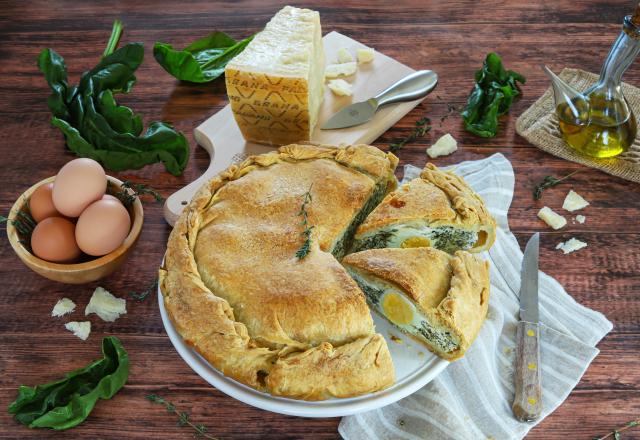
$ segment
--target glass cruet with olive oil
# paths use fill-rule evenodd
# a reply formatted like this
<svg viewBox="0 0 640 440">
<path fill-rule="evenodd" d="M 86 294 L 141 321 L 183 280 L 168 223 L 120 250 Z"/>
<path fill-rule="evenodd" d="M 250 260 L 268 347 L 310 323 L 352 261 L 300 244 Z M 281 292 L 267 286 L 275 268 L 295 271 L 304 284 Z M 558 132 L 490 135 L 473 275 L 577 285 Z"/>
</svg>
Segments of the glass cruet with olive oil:
<svg viewBox="0 0 640 440">
<path fill-rule="evenodd" d="M 621 79 L 623 74 L 640 52 L 640 2 L 634 14 L 624 18 L 622 31 L 612 47 L 603 65 L 598 82 L 582 93 L 575 90 L 558 77 L 545 66 L 543 68 L 551 80 L 554 92 L 554 96 L 560 131 L 566 143 L 579 152 L 593 157 L 604 158 L 616 156 L 628 150 L 634 141 L 637 130 L 636 120 L 632 111 L 622 92 Z"/>
</svg>

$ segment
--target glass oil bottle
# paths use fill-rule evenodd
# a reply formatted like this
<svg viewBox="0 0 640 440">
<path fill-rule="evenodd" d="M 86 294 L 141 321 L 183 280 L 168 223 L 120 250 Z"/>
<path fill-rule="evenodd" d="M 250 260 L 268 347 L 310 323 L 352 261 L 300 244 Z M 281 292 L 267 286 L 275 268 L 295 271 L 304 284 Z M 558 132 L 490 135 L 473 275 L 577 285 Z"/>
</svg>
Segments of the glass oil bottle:
<svg viewBox="0 0 640 440">
<path fill-rule="evenodd" d="M 633 16 L 625 17 L 622 31 L 610 51 L 603 65 L 598 82 L 582 93 L 576 91 L 545 67 L 545 71 L 549 76 L 552 82 L 560 131 L 566 143 L 579 152 L 592 157 L 603 158 L 616 156 L 628 150 L 634 141 L 637 131 L 636 119 L 622 92 L 621 79 L 623 74 L 640 52 L 640 3 Z"/>
</svg>

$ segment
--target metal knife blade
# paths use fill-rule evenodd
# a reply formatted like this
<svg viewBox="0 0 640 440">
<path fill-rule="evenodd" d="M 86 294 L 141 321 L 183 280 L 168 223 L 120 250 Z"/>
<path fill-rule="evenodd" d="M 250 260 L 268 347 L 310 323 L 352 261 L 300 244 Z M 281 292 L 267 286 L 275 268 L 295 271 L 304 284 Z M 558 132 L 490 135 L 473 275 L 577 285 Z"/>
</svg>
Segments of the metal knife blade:
<svg viewBox="0 0 640 440">
<path fill-rule="evenodd" d="M 345 128 L 361 124 L 371 120 L 380 106 L 393 103 L 411 101 L 418 99 L 423 98 L 433 90 L 437 84 L 438 76 L 435 72 L 428 70 L 423 70 L 414 72 L 400 80 L 370 99 L 350 105 L 340 110 L 321 126 L 322 130 Z"/>
<path fill-rule="evenodd" d="M 369 100 L 350 105 L 342 109 L 335 114 L 321 127 L 323 130 L 345 128 L 362 124 L 372 119 L 378 107 L 376 100 Z"/>
<path fill-rule="evenodd" d="M 520 319 L 525 322 L 538 323 L 539 319 L 538 310 L 538 269 L 539 247 L 539 233 L 535 233 L 528 242 L 525 249 L 522 265 L 522 277 L 520 291 Z"/>
</svg>

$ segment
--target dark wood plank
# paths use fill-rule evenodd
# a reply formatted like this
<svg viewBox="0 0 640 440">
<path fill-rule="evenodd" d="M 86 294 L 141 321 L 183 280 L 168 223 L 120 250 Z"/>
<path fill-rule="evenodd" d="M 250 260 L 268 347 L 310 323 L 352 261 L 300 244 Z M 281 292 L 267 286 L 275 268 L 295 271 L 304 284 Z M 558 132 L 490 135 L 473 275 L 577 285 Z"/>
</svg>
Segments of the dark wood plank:
<svg viewBox="0 0 640 440">
<path fill-rule="evenodd" d="M 473 2 L 460 0 L 449 2 L 402 0 L 391 2 L 316 0 L 303 3 L 321 12 L 324 31 L 340 31 L 416 68 L 433 68 L 443 77 L 435 93 L 375 143 L 381 147 L 409 132 L 415 120 L 427 114 L 434 122 L 430 135 L 398 153 L 402 163 L 425 164 L 425 148 L 447 131 L 460 141 L 460 152 L 433 162 L 443 165 L 478 159 L 500 151 L 511 161 L 516 174 L 515 193 L 508 219 L 521 244 L 535 231 L 542 231 L 541 269 L 558 279 L 576 300 L 605 314 L 615 323 L 614 331 L 600 343 L 601 352 L 569 399 L 528 436 L 535 439 L 591 438 L 638 416 L 640 375 L 635 367 L 640 343 L 640 230 L 640 192 L 637 185 L 551 156 L 532 147 L 515 133 L 515 120 L 549 85 L 538 65 L 545 62 L 558 71 L 567 65 L 596 71 L 620 28 L 621 17 L 632 9 L 629 1 L 537 2 L 526 0 Z M 133 360 L 130 382 L 111 402 L 100 402 L 86 423 L 66 433 L 31 431 L 13 422 L 5 411 L 0 411 L 0 438 L 147 438 L 151 437 L 192 438 L 191 432 L 175 426 L 175 419 L 164 410 L 145 401 L 144 395 L 155 392 L 164 395 L 223 438 L 337 438 L 338 419 L 301 419 L 264 412 L 235 401 L 209 386 L 183 363 L 163 332 L 155 296 L 142 303 L 128 302 L 129 313 L 111 325 L 93 319 L 94 334 L 83 343 L 65 331 L 60 321 L 48 317 L 55 300 L 65 295 L 84 307 L 98 283 L 120 295 L 143 288 L 154 278 L 170 229 L 163 221 L 161 206 L 147 203 L 142 237 L 127 265 L 105 281 L 80 287 L 52 283 L 33 274 L 20 263 L 6 240 L 0 240 L 0 278 L 4 284 L 0 302 L 0 405 L 4 409 L 15 396 L 18 385 L 46 382 L 99 356 L 99 337 L 114 333 L 122 339 Z M 31 2 L 0 1 L 0 128 L 4 140 L 0 145 L 0 214 L 7 211 L 17 196 L 36 180 L 52 175 L 71 158 L 58 131 L 50 127 L 46 99 L 49 91 L 34 62 L 42 47 L 53 47 L 66 58 L 73 82 L 99 58 L 114 18 L 125 20 L 124 41 L 144 41 L 148 56 L 137 74 L 138 82 L 132 93 L 119 99 L 142 114 L 146 123 L 159 119 L 171 122 L 188 136 L 193 154 L 183 177 L 169 176 L 160 164 L 117 175 L 150 183 L 167 195 L 203 173 L 210 159 L 193 141 L 192 129 L 227 103 L 223 81 L 202 85 L 180 84 L 164 72 L 153 60 L 150 49 L 155 40 L 182 46 L 216 28 L 240 38 L 259 30 L 280 6 L 276 1 L 219 2 L 200 0 L 187 3 L 164 0 L 125 3 L 40 0 Z M 449 103 L 461 109 L 472 84 L 472 77 L 488 50 L 501 53 L 508 68 L 527 74 L 523 97 L 501 123 L 501 133 L 493 139 L 479 139 L 464 132 L 457 112 L 440 123 Z M 568 190 L 573 187 L 590 201 L 586 225 L 571 224 L 560 232 L 550 231 L 535 215 L 543 204 L 558 210 Z M 544 193 L 543 201 L 532 201 L 531 188 L 547 174 L 560 176 L 577 169 L 582 170 L 567 183 Z M 590 243 L 587 249 L 566 256 L 554 249 L 557 243 L 574 235 Z M 631 84 L 640 84 L 640 69 L 633 66 L 624 77 Z"/>
</svg>

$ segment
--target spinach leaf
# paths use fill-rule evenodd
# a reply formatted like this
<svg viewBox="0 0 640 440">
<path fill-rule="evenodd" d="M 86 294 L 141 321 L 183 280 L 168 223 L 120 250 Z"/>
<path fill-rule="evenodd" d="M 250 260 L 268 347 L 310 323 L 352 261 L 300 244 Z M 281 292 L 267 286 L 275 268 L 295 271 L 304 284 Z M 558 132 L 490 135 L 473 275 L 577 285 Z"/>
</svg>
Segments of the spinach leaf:
<svg viewBox="0 0 640 440">
<path fill-rule="evenodd" d="M 513 71 L 504 69 L 501 58 L 493 52 L 487 55 L 482 68 L 475 73 L 475 79 L 476 83 L 468 99 L 466 107 L 462 113 L 465 129 L 470 132 L 482 137 L 492 137 L 496 135 L 498 130 L 498 116 L 507 113 L 515 97 L 521 94 L 517 83 L 526 83 L 525 77 Z"/>
<path fill-rule="evenodd" d="M 31 428 L 51 428 L 57 430 L 65 430 L 73 427 L 85 420 L 92 410 L 98 399 L 110 399 L 120 390 L 128 379 L 129 367 L 128 355 L 118 338 L 111 336 L 103 338 L 102 345 L 103 358 L 95 361 L 86 367 L 68 373 L 63 379 L 34 387 L 20 386 L 17 399 L 9 405 L 9 411 L 17 421 Z"/>
<path fill-rule="evenodd" d="M 246 46 L 253 39 L 253 35 L 239 42 L 222 32 L 215 32 L 194 42 L 181 51 L 175 50 L 170 44 L 155 42 L 153 53 L 156 60 L 168 73 L 180 80 L 201 83 L 212 81 L 224 73 L 225 66 L 234 57 L 243 51 Z"/>
<path fill-rule="evenodd" d="M 122 32 L 117 20 L 103 58 L 94 68 L 82 74 L 78 86 L 69 87 L 64 59 L 52 49 L 43 49 L 38 58 L 38 65 L 53 92 L 48 101 L 48 105 L 53 114 L 52 125 L 59 128 L 65 136 L 68 148 L 79 156 L 91 158 L 100 162 L 108 169 L 115 171 L 136 169 L 161 161 L 172 175 L 180 175 L 187 164 L 189 153 L 188 142 L 182 133 L 176 132 L 171 125 L 161 122 L 153 122 L 143 135 L 142 118 L 127 107 L 117 105 L 114 93 L 129 93 L 136 82 L 135 72 L 142 62 L 144 55 L 143 43 L 130 43 L 116 50 L 117 40 L 114 36 Z"/>
</svg>

